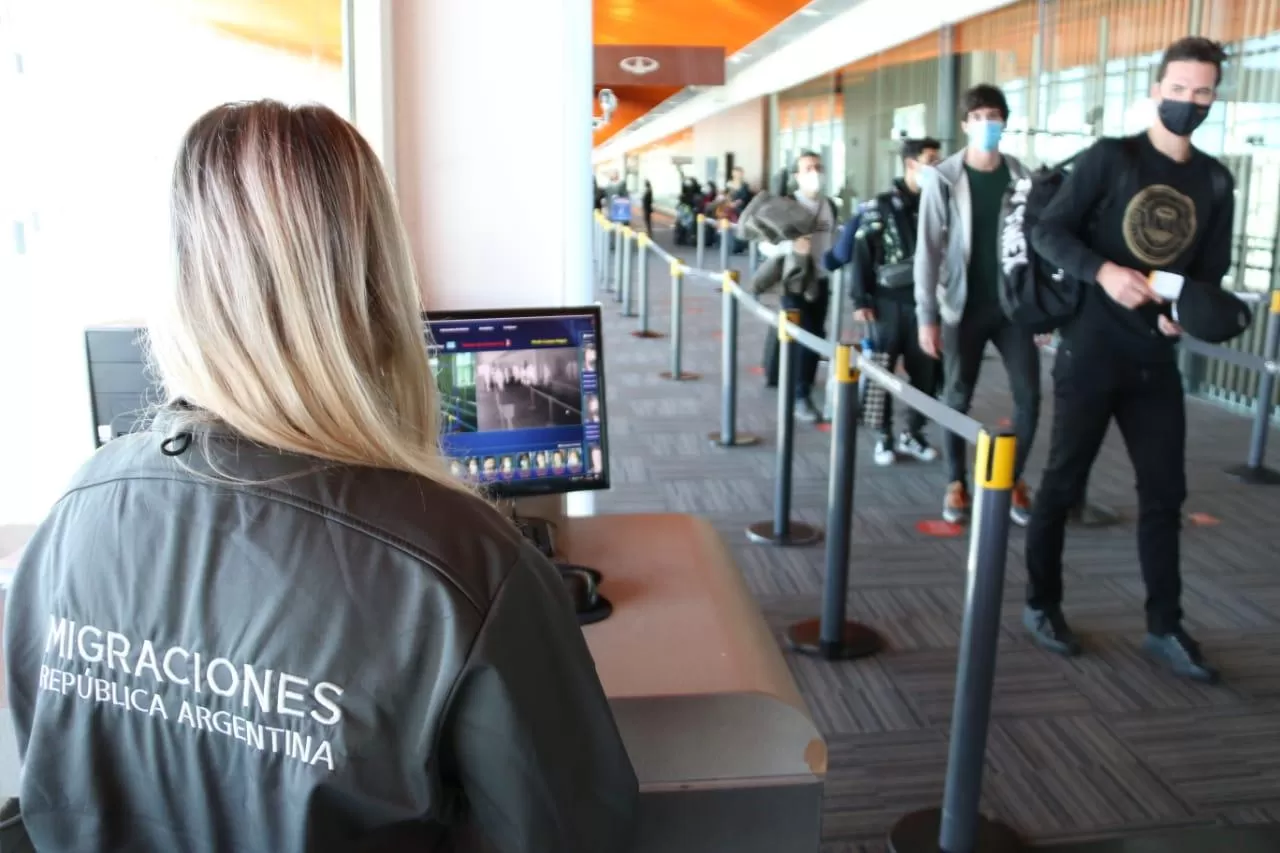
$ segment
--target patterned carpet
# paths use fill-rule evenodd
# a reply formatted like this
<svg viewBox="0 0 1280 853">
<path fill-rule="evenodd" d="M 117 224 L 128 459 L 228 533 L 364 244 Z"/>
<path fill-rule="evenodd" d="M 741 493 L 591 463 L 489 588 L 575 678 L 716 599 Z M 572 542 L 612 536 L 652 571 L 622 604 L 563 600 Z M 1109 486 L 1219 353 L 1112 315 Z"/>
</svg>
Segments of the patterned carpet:
<svg viewBox="0 0 1280 853">
<path fill-rule="evenodd" d="M 1189 405 L 1189 522 L 1183 536 L 1187 626 L 1225 673 L 1223 686 L 1206 687 L 1173 680 L 1139 655 L 1144 591 L 1135 561 L 1133 472 L 1114 428 L 1094 472 L 1089 494 L 1123 513 L 1123 523 L 1106 529 L 1073 529 L 1068 538 L 1067 608 L 1089 654 L 1069 661 L 1038 651 L 1024 638 L 1019 623 L 1024 578 L 1022 537 L 1016 530 L 1012 540 L 983 807 L 1038 842 L 1076 840 L 1216 824 L 1280 823 L 1280 516 L 1280 488 L 1241 486 L 1221 473 L 1223 466 L 1243 461 L 1249 433 L 1248 419 L 1193 400 Z M 941 802 L 962 604 L 967 538 L 932 539 L 917 532 L 917 521 L 938 518 L 944 481 L 941 463 L 874 467 L 865 434 L 860 441 L 849 615 L 881 631 L 890 648 L 871 659 L 834 664 L 788 655 L 789 664 L 831 749 L 826 794 L 824 853 L 880 853 L 887 828 L 902 814 Z M 669 366 L 670 340 L 632 338 L 635 323 L 604 293 L 613 489 L 599 497 L 600 512 L 679 511 L 707 517 L 722 532 L 770 623 L 778 627 L 818 613 L 823 547 L 784 550 L 748 544 L 745 525 L 772 517 L 776 398 L 756 372 L 766 327 L 743 312 L 741 321 L 739 428 L 765 438 L 758 448 L 716 449 L 706 439 L 719 422 L 720 296 L 711 285 L 690 280 L 685 291 L 683 369 L 702 373 L 700 380 L 676 383 L 658 377 Z M 823 525 L 830 436 L 800 424 L 795 442 L 794 518 Z M 999 359 L 987 360 L 974 415 L 989 424 L 1009 415 L 1009 395 Z M 669 279 L 665 264 L 650 263 L 652 327 L 665 331 L 669 322 Z M 1042 427 L 1028 477 L 1034 486 L 1047 449 L 1047 426 Z M 1280 435 L 1272 434 L 1272 462 L 1280 466 Z M 1046 373 L 1045 426 L 1052 405 Z"/>
</svg>

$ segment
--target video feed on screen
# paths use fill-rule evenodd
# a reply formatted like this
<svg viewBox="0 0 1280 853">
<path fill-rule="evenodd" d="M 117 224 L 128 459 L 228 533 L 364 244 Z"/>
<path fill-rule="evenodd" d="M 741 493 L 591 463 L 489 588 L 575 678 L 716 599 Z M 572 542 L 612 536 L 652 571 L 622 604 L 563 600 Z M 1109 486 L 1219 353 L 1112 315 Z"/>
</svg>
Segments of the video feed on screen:
<svg viewBox="0 0 1280 853">
<path fill-rule="evenodd" d="M 441 397 L 445 422 L 442 444 L 455 475 L 479 483 L 499 497 L 607 487 L 609 479 L 605 440 L 606 418 L 598 307 L 545 309 L 505 312 L 462 312 L 425 316 L 429 356 Z"/>
</svg>

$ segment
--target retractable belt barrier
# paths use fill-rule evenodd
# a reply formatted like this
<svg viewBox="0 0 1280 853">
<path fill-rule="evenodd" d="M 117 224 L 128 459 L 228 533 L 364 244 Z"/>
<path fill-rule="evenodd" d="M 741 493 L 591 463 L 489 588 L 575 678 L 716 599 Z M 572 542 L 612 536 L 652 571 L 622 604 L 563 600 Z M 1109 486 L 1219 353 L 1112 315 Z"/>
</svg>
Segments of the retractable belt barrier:
<svg viewBox="0 0 1280 853">
<path fill-rule="evenodd" d="M 979 448 L 975 473 L 977 489 L 968 564 L 967 596 L 958 665 L 950 754 L 942 808 L 907 815 L 891 830 L 890 847 L 899 853 L 942 850 L 948 853 L 969 853 L 990 839 L 1017 841 L 1011 830 L 980 815 L 979 803 L 999 632 L 1009 531 L 1015 440 L 1009 430 L 989 430 L 977 421 L 950 408 L 865 358 L 855 345 L 817 336 L 799 327 L 797 313 L 766 306 L 742 288 L 736 270 L 713 272 L 687 265 L 643 236 L 634 241 L 642 257 L 649 250 L 669 266 L 671 277 L 671 365 L 663 375 L 675 379 L 695 378 L 682 366 L 682 300 L 686 280 L 715 284 L 722 292 L 721 425 L 708 438 L 719 447 L 732 448 L 758 444 L 758 437 L 736 431 L 739 321 L 741 310 L 776 330 L 779 341 L 778 411 L 774 513 L 772 518 L 750 525 L 746 533 L 753 542 L 778 546 L 803 546 L 825 540 L 825 577 L 820 615 L 790 626 L 785 633 L 791 649 L 831 660 L 856 658 L 876 653 L 885 644 L 876 630 L 846 618 L 855 489 L 860 375 L 882 386 L 894 397 Z M 800 346 L 830 361 L 832 433 L 826 531 L 791 518 L 795 398 Z M 649 336 L 647 262 L 638 258 L 640 315 L 639 336 Z M 698 258 L 705 252 L 704 218 L 698 217 Z M 756 245 L 749 246 L 748 267 L 759 260 Z M 721 238 L 726 244 L 732 234 L 722 224 Z M 722 267 L 729 259 L 722 247 Z"/>
<path fill-rule="evenodd" d="M 798 327 L 798 314 L 767 306 L 741 288 L 738 273 L 728 268 L 731 226 L 721 220 L 721 272 L 704 270 L 706 217 L 697 216 L 696 266 L 690 267 L 643 235 L 636 236 L 640 328 L 632 333 L 640 338 L 661 336 L 649 329 L 647 251 L 655 253 L 671 269 L 671 369 L 662 375 L 675 379 L 697 378 L 682 369 L 682 299 L 686 278 L 714 283 L 722 293 L 721 413 L 719 429 L 708 436 L 717 447 L 730 448 L 759 444 L 759 437 L 736 431 L 739 320 L 741 310 L 775 329 L 779 340 L 778 411 L 774 518 L 750 525 L 746 533 L 753 542 L 778 546 L 810 545 L 825 538 L 820 528 L 791 519 L 796 369 L 801 346 L 830 361 L 831 468 L 827 506 L 824 589 L 820 617 L 790 625 L 785 634 L 792 649 L 834 660 L 872 655 L 884 645 L 875 630 L 845 618 L 854 506 L 860 375 L 884 388 L 889 395 L 977 447 L 975 506 L 971 529 L 966 592 L 943 806 L 905 815 L 891 829 L 888 848 L 895 853 L 964 853 L 1021 849 L 1014 830 L 982 816 L 979 807 L 1001 616 L 1009 533 L 1016 439 L 1008 428 L 992 429 L 948 407 L 872 361 L 836 333 L 830 341 Z M 1247 482 L 1277 483 L 1280 475 L 1263 466 L 1268 426 L 1280 367 L 1280 290 L 1271 294 L 1263 358 L 1187 337 L 1180 342 L 1184 350 L 1260 373 L 1258 405 L 1247 463 L 1229 470 Z M 597 214 L 597 274 L 604 289 L 625 288 L 621 260 L 608 264 L 609 235 L 619 228 Z M 844 311 L 841 280 L 833 281 L 833 312 Z M 753 274 L 759 263 L 758 245 L 749 243 L 747 269 Z"/>
</svg>

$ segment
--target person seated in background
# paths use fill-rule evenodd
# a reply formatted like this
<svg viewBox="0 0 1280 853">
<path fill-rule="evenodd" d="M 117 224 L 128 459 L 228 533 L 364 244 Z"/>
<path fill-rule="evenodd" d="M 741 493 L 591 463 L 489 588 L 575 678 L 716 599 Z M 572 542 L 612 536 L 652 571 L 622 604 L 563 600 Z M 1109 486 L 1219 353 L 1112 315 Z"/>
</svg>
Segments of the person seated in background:
<svg viewBox="0 0 1280 853">
<path fill-rule="evenodd" d="M 27 546 L 8 594 L 4 636 L 9 698 L 22 762 L 21 817 L 38 851 L 271 851 L 550 850 L 586 853 L 628 850 L 637 802 L 637 781 L 559 573 L 503 515 L 456 479 L 438 448 L 439 399 L 422 338 L 419 289 L 395 199 L 373 151 L 352 126 L 326 108 L 263 101 L 218 107 L 198 119 L 183 138 L 171 183 L 176 275 L 150 328 L 151 354 L 168 396 L 149 431 L 112 440 L 88 461 Z"/>
</svg>

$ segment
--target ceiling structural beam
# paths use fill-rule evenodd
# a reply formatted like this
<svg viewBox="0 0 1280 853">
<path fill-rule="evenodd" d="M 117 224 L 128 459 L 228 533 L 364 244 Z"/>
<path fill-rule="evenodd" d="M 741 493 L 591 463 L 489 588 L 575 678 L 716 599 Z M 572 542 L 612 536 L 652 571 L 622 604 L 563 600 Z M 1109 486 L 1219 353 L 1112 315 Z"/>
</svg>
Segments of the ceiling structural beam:
<svg viewBox="0 0 1280 853">
<path fill-rule="evenodd" d="M 625 86 L 661 86 L 724 85 L 726 77 L 725 49 L 719 46 L 599 45 L 594 48 L 594 72 L 595 84 L 602 87 Z"/>
</svg>

